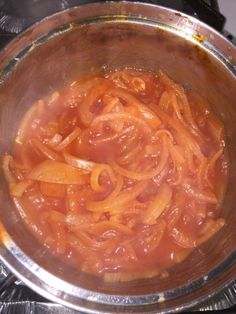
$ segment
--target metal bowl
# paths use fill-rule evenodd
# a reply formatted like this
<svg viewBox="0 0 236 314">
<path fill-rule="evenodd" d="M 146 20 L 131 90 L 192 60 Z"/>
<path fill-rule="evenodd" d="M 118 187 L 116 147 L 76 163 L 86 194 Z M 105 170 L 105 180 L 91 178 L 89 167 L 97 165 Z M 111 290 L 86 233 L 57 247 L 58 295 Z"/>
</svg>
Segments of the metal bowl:
<svg viewBox="0 0 236 314">
<path fill-rule="evenodd" d="M 174 312 L 194 306 L 218 292 L 236 278 L 236 213 L 235 209 L 236 195 L 236 110 L 235 102 L 236 80 L 236 48 L 217 32 L 195 19 L 173 10 L 151 5 L 132 2 L 107 2 L 79 6 L 46 18 L 25 31 L 7 46 L 0 54 L 0 155 L 11 150 L 19 121 L 28 107 L 38 99 L 74 80 L 91 70 L 102 69 L 114 69 L 125 66 L 148 69 L 154 71 L 160 68 L 165 71 L 173 78 L 188 88 L 192 88 L 208 99 L 213 104 L 213 109 L 225 123 L 230 163 L 230 171 L 227 189 L 222 208 L 222 214 L 226 221 L 226 226 L 212 239 L 197 249 L 183 262 L 170 269 L 170 277 L 161 279 L 157 278 L 126 283 L 108 284 L 97 278 L 81 273 L 52 254 L 33 236 L 22 219 L 23 210 L 15 207 L 9 195 L 2 173 L 0 177 L 0 192 L 1 236 L 0 257 L 13 273 L 34 290 L 49 299 L 86 313 L 125 313 L 130 312 L 143 313 Z"/>
</svg>

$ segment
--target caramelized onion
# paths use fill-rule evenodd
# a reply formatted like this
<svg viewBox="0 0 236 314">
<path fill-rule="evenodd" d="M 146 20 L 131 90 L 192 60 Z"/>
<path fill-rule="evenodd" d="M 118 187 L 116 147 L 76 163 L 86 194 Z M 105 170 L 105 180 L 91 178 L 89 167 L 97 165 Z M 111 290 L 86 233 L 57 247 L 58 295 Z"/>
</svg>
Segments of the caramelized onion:
<svg viewBox="0 0 236 314">
<path fill-rule="evenodd" d="M 169 267 L 184 260 L 197 246 L 214 236 L 225 224 L 225 220 L 219 217 L 219 208 L 225 193 L 228 164 L 225 151 L 224 126 L 214 114 L 205 100 L 197 94 L 186 90 L 162 72 L 158 74 L 130 69 L 123 69 L 116 72 L 87 76 L 40 100 L 30 108 L 21 121 L 11 155 L 7 154 L 3 157 L 3 172 L 9 187 L 9 191 L 23 218 L 34 235 L 50 250 L 66 259 L 81 271 L 101 277 L 107 282 L 123 282 L 160 275 L 160 280 L 165 277 Z"/>
<path fill-rule="evenodd" d="M 151 134 L 151 130 L 147 123 L 142 120 L 141 119 L 126 113 L 109 113 L 111 114 L 107 114 L 101 115 L 99 116 L 94 119 L 91 125 L 91 127 L 97 127 L 95 126 L 101 122 L 103 122 L 117 120 L 122 120 L 126 122 L 127 123 L 129 123 L 140 129 L 141 132 L 147 136 L 150 136 Z"/>
<path fill-rule="evenodd" d="M 88 175 L 84 172 L 83 171 L 69 165 L 59 162 L 50 160 L 46 160 L 34 167 L 30 173 L 29 172 L 28 178 L 32 180 L 41 181 L 50 183 L 65 184 L 84 184 L 88 182 Z"/>
<path fill-rule="evenodd" d="M 65 149 L 68 145 L 76 139 L 81 132 L 81 129 L 77 127 L 75 127 L 73 131 L 62 141 L 55 147 L 56 152 L 57 151 L 61 151 Z"/>
<path fill-rule="evenodd" d="M 96 163 L 78 158 L 72 155 L 65 151 L 64 150 L 63 155 L 64 157 L 66 162 L 70 165 L 74 167 L 76 167 L 86 171 L 91 172 L 92 170 L 96 165 Z"/>
<path fill-rule="evenodd" d="M 132 188 L 119 194 L 119 196 L 112 198 L 106 199 L 102 201 L 88 201 L 86 205 L 87 205 L 88 210 L 92 211 L 93 212 L 112 212 L 110 213 L 117 211 L 122 210 L 122 207 L 129 202 L 134 199 L 145 189 L 147 185 L 147 181 L 143 181 L 139 183 L 138 183 Z"/>
<path fill-rule="evenodd" d="M 15 186 L 11 188 L 10 193 L 12 196 L 17 197 L 21 197 L 27 188 L 31 186 L 34 182 L 33 181 L 28 179 L 25 179 L 23 180 L 18 183 L 14 185 Z"/>
<path fill-rule="evenodd" d="M 155 197 L 150 204 L 145 212 L 144 223 L 149 224 L 155 224 L 157 219 L 163 212 L 166 208 L 168 206 L 170 206 L 170 204 L 172 196 L 172 191 L 170 187 L 166 184 L 164 184 L 160 186 L 160 188 Z"/>
</svg>

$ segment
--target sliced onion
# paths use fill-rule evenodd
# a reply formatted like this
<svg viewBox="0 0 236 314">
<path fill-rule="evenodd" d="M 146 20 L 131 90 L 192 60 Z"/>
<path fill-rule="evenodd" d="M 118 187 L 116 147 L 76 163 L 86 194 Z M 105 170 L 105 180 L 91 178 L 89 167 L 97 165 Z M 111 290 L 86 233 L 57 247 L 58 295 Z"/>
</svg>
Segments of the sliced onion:
<svg viewBox="0 0 236 314">
<path fill-rule="evenodd" d="M 95 114 L 91 111 L 93 104 L 100 98 L 98 97 L 102 97 L 110 85 L 110 82 L 108 80 L 104 79 L 100 78 L 102 79 L 99 79 L 98 84 L 92 87 L 88 94 L 84 99 L 79 108 L 80 112 L 80 118 L 83 124 L 88 127 L 95 117 Z"/>
<path fill-rule="evenodd" d="M 92 225 L 89 227 L 88 232 L 89 233 L 96 235 L 100 234 L 100 235 L 109 230 L 115 230 L 123 234 L 129 235 L 133 233 L 133 232 L 128 226 L 110 221 L 103 221 Z"/>
<path fill-rule="evenodd" d="M 155 140 L 156 136 L 158 138 L 164 134 L 168 136 L 171 142 L 174 142 L 174 138 L 171 132 L 165 128 L 162 128 L 158 129 L 155 133 L 153 137 Z"/>
<path fill-rule="evenodd" d="M 57 146 L 62 140 L 62 135 L 61 135 L 57 133 L 48 141 L 48 145 L 53 148 Z"/>
<path fill-rule="evenodd" d="M 56 152 L 57 151 L 61 151 L 63 150 L 77 138 L 81 132 L 81 129 L 79 127 L 75 127 L 75 129 L 62 141 L 55 147 Z"/>
<path fill-rule="evenodd" d="M 134 127 L 133 126 L 129 126 L 125 128 L 120 132 L 112 133 L 114 134 L 104 137 L 97 137 L 90 139 L 90 142 L 95 145 L 98 144 L 98 145 L 104 143 L 110 144 L 108 143 L 111 142 L 115 140 L 121 139 L 125 135 L 131 133 L 134 129 Z M 121 122 L 123 123 L 122 120 Z"/>
<path fill-rule="evenodd" d="M 181 121 L 176 120 L 169 116 L 162 110 L 157 106 L 155 110 L 162 121 L 166 123 L 177 132 L 176 135 L 180 137 L 181 141 L 185 146 L 189 147 L 199 160 L 202 160 L 204 156 L 203 155 L 197 141 L 195 139 L 192 134 L 188 132 L 188 130 L 179 122 Z"/>
<path fill-rule="evenodd" d="M 143 279 L 152 278 L 160 274 L 160 270 L 159 269 L 156 269 L 152 270 L 139 271 L 119 272 L 108 272 L 104 273 L 103 277 L 104 281 L 109 283 L 118 282 L 126 282 L 134 280 Z"/>
<path fill-rule="evenodd" d="M 225 220 L 221 218 L 214 220 L 210 219 L 210 220 L 206 222 L 204 227 L 202 231 L 202 235 L 199 237 L 197 241 L 198 245 L 199 245 L 207 241 L 208 240 L 222 228 L 225 224 Z"/>
<path fill-rule="evenodd" d="M 101 122 L 111 121 L 122 120 L 136 126 L 138 128 L 147 136 L 150 136 L 151 134 L 151 130 L 147 123 L 141 119 L 139 118 L 137 118 L 130 114 L 126 113 L 109 113 L 111 114 L 107 114 L 101 115 L 96 117 L 91 124 L 92 129 L 94 127 L 95 127 Z"/>
<path fill-rule="evenodd" d="M 146 87 L 146 84 L 144 80 L 139 77 L 134 77 L 131 81 L 132 86 L 133 86 L 135 91 L 137 92 L 141 92 L 145 91 Z"/>
<path fill-rule="evenodd" d="M 163 139 L 162 146 L 162 152 L 160 160 L 158 166 L 154 169 L 153 170 L 141 173 L 133 171 L 128 170 L 123 167 L 122 167 L 119 165 L 113 160 L 110 161 L 110 163 L 115 172 L 131 179 L 138 180 L 138 181 L 150 179 L 158 175 L 164 168 L 168 160 L 169 153 L 168 150 L 165 139 Z"/>
<path fill-rule="evenodd" d="M 217 119 L 212 115 L 208 115 L 206 122 L 207 121 L 208 128 L 211 134 L 214 138 L 215 139 L 219 142 L 222 140 L 224 132 L 224 126 L 221 121 L 220 121 Z"/>
<path fill-rule="evenodd" d="M 218 159 L 222 156 L 224 150 L 225 149 L 221 148 L 210 158 L 207 171 L 209 172 L 210 171 L 213 169 L 214 169 L 216 163 Z"/>
<path fill-rule="evenodd" d="M 44 144 L 39 140 L 35 138 L 31 140 L 30 141 L 30 142 L 33 146 L 34 147 L 46 157 L 52 160 L 61 161 L 62 159 L 60 155 L 56 152 L 54 151 L 46 145 Z"/>
<path fill-rule="evenodd" d="M 52 107 L 55 103 L 56 105 L 56 99 L 57 101 L 60 95 L 58 91 L 55 91 L 53 94 L 46 99 L 47 103 L 47 106 L 50 107 Z"/>
<path fill-rule="evenodd" d="M 128 106 L 133 106 L 137 109 L 139 113 L 141 118 L 151 127 L 154 128 L 158 127 L 161 123 L 161 122 L 158 116 L 150 109 L 141 102 L 134 96 L 123 89 L 121 88 L 117 88 L 110 91 L 110 93 L 111 95 L 116 96 L 124 100 L 128 103 Z"/>
<path fill-rule="evenodd" d="M 50 219 L 55 223 L 66 224 L 66 216 L 62 213 L 56 210 L 52 209 L 51 209 L 47 211 L 44 211 L 41 215 L 42 220 L 46 220 L 46 222 L 49 218 Z"/>
<path fill-rule="evenodd" d="M 159 72 L 159 77 L 160 79 L 167 88 L 175 92 L 182 103 L 182 104 L 184 111 L 184 117 L 185 119 L 194 130 L 198 130 L 198 128 L 192 116 L 191 110 L 189 106 L 188 100 L 185 94 L 183 87 L 176 83 L 167 76 L 164 72 L 160 71 Z"/>
<path fill-rule="evenodd" d="M 167 91 L 163 91 L 159 100 L 158 106 L 164 111 L 167 111 L 168 107 L 169 109 L 170 100 L 169 93 Z"/>
<path fill-rule="evenodd" d="M 51 183 L 45 182 L 40 182 L 39 184 L 41 193 L 44 195 L 51 197 L 64 198 L 66 193 L 66 190 L 64 185 L 62 184 Z"/>
<path fill-rule="evenodd" d="M 198 169 L 197 175 L 198 185 L 200 186 L 204 186 L 204 183 L 207 177 L 208 166 L 209 162 L 207 158 L 204 158 L 201 162 Z M 208 182 L 208 184 L 212 187 L 212 184 L 210 184 L 209 183 L 211 182 Z"/>
<path fill-rule="evenodd" d="M 103 267 L 103 264 L 100 257 L 99 256 L 96 252 L 85 245 L 83 243 L 79 238 L 72 235 L 69 235 L 67 238 L 68 242 L 70 245 L 72 247 L 77 251 L 84 260 L 85 261 L 83 266 L 81 270 L 87 272 L 87 268 L 90 272 L 97 274 L 96 273 L 100 272 Z"/>
<path fill-rule="evenodd" d="M 171 104 L 178 119 L 183 123 L 184 123 L 183 117 L 180 110 L 180 106 L 179 105 L 175 94 L 174 91 L 169 91 L 170 103 Z"/>
<path fill-rule="evenodd" d="M 171 234 L 170 235 L 178 245 L 184 248 L 193 248 L 197 246 L 197 243 L 195 239 L 189 235 L 188 235 L 184 233 L 176 227 L 173 227 L 169 234 Z"/>
<path fill-rule="evenodd" d="M 172 160 L 178 165 L 184 165 L 185 161 L 186 163 L 184 156 L 184 148 L 179 145 L 175 145 L 169 141 L 167 141 L 168 143 L 168 147 Z"/>
<path fill-rule="evenodd" d="M 168 184 L 162 184 L 159 189 L 156 195 L 150 204 L 145 212 L 144 217 L 144 223 L 147 224 L 155 224 L 157 219 L 163 212 L 168 206 L 170 206 L 172 195 L 172 190 L 169 186 Z"/>
<path fill-rule="evenodd" d="M 142 150 L 142 146 L 139 142 L 134 148 L 127 152 L 122 154 L 117 160 L 119 163 L 120 164 L 125 165 L 123 164 L 127 164 L 133 161 L 138 155 L 141 151 Z M 145 152 L 146 150 L 147 145 L 145 148 Z"/>
<path fill-rule="evenodd" d="M 115 180 L 115 175 L 112 169 L 109 165 L 105 164 L 97 164 L 93 169 L 90 178 L 90 184 L 93 190 L 97 192 L 103 192 L 105 188 L 105 187 L 100 184 L 99 180 L 100 176 L 104 171 L 107 172 L 112 182 L 116 181 Z"/>
<path fill-rule="evenodd" d="M 121 175 L 117 175 L 117 179 L 115 187 L 113 191 L 109 195 L 106 199 L 108 200 L 113 198 L 117 196 L 120 192 L 122 188 L 123 184 L 123 177 Z"/>
<path fill-rule="evenodd" d="M 173 258 L 174 262 L 179 263 L 180 263 L 186 259 L 192 252 L 194 248 L 184 248 L 179 251 L 175 252 L 174 250 L 173 254 Z"/>
<path fill-rule="evenodd" d="M 200 201 L 204 201 L 210 203 L 215 204 L 218 202 L 216 197 L 214 193 L 212 191 L 208 190 L 205 189 L 204 191 L 196 190 L 198 189 L 194 188 L 189 184 L 185 182 L 183 182 L 182 185 L 184 189 L 185 192 L 196 199 Z"/>
<path fill-rule="evenodd" d="M 86 205 L 88 210 L 97 213 L 109 212 L 113 213 L 120 210 L 120 211 L 124 210 L 124 205 L 128 203 L 137 197 L 146 187 L 148 182 L 147 181 L 138 182 L 135 186 L 130 189 L 120 193 L 117 197 L 106 199 L 102 201 L 87 201 Z"/>
<path fill-rule="evenodd" d="M 141 238 L 144 239 L 146 245 L 145 246 L 145 254 L 148 254 L 156 250 L 160 243 L 164 235 L 166 227 L 166 221 L 165 223 L 164 219 L 158 219 L 158 222 L 150 226 L 145 226 L 141 232 Z"/>
<path fill-rule="evenodd" d="M 88 182 L 89 176 L 88 174 L 87 174 L 83 171 L 71 166 L 64 163 L 50 160 L 46 160 L 34 167 L 28 176 L 28 179 L 39 181 L 48 182 L 48 183 L 69 184 L 84 184 Z"/>
<path fill-rule="evenodd" d="M 90 161 L 84 160 L 74 156 L 65 151 L 64 150 L 63 155 L 64 157 L 66 162 L 70 165 L 77 168 L 90 172 L 94 169 L 93 168 L 97 165 L 97 163 Z"/>
<path fill-rule="evenodd" d="M 29 179 L 25 179 L 21 181 L 14 185 L 10 190 L 10 194 L 15 197 L 21 197 L 27 188 L 28 188 L 35 182 Z"/>
</svg>

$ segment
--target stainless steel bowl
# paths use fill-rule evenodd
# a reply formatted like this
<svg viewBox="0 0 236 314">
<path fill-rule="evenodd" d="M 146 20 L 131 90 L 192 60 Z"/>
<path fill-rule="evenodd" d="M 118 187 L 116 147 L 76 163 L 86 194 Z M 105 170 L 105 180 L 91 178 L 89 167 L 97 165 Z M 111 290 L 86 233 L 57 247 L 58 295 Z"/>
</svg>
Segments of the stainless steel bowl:
<svg viewBox="0 0 236 314">
<path fill-rule="evenodd" d="M 107 2 L 85 5 L 67 10 L 49 17 L 34 25 L 19 36 L 0 53 L 1 84 L 0 89 L 0 154 L 11 151 L 12 145 L 19 121 L 28 107 L 38 99 L 54 90 L 58 89 L 92 69 L 112 69 L 127 66 L 155 70 L 161 68 L 180 83 L 199 92 L 213 104 L 213 109 L 225 123 L 230 163 L 230 172 L 228 185 L 222 209 L 222 214 L 226 220 L 226 226 L 212 239 L 199 248 L 186 260 L 170 270 L 170 277 L 161 279 L 157 278 L 127 283 L 112 284 L 104 283 L 99 279 L 79 272 L 48 252 L 32 235 L 22 220 L 22 211 L 14 206 L 10 198 L 2 173 L 0 177 L 0 193 L 1 235 L 0 258 L 10 269 L 18 277 L 34 290 L 49 299 L 88 313 L 124 313 L 131 312 L 142 313 L 175 312 L 195 305 L 218 292 L 236 278 L 236 213 L 235 209 L 236 195 L 236 110 L 235 102 L 236 80 L 236 48 L 217 32 L 195 19 L 173 10 L 151 5 L 132 2 Z"/>
</svg>

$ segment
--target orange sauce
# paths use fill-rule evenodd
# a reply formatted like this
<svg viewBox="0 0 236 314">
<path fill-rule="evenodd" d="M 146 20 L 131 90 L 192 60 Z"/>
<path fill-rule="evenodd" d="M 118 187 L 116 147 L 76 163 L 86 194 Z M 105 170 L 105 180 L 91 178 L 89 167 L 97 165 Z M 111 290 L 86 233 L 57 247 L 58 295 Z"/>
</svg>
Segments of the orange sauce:
<svg viewBox="0 0 236 314">
<path fill-rule="evenodd" d="M 12 197 L 18 201 L 22 208 L 23 218 L 36 237 L 50 250 L 72 263 L 80 270 L 99 276 L 103 276 L 105 281 L 127 281 L 135 279 L 156 276 L 183 259 L 199 245 L 214 235 L 224 224 L 224 220 L 219 217 L 219 207 L 225 191 L 228 165 L 225 152 L 224 133 L 223 125 L 212 111 L 206 100 L 196 93 L 186 90 L 162 72 L 154 73 L 129 69 L 125 69 L 79 80 L 34 104 L 24 116 L 19 127 L 12 156 L 6 154 L 3 167 Z"/>
</svg>

